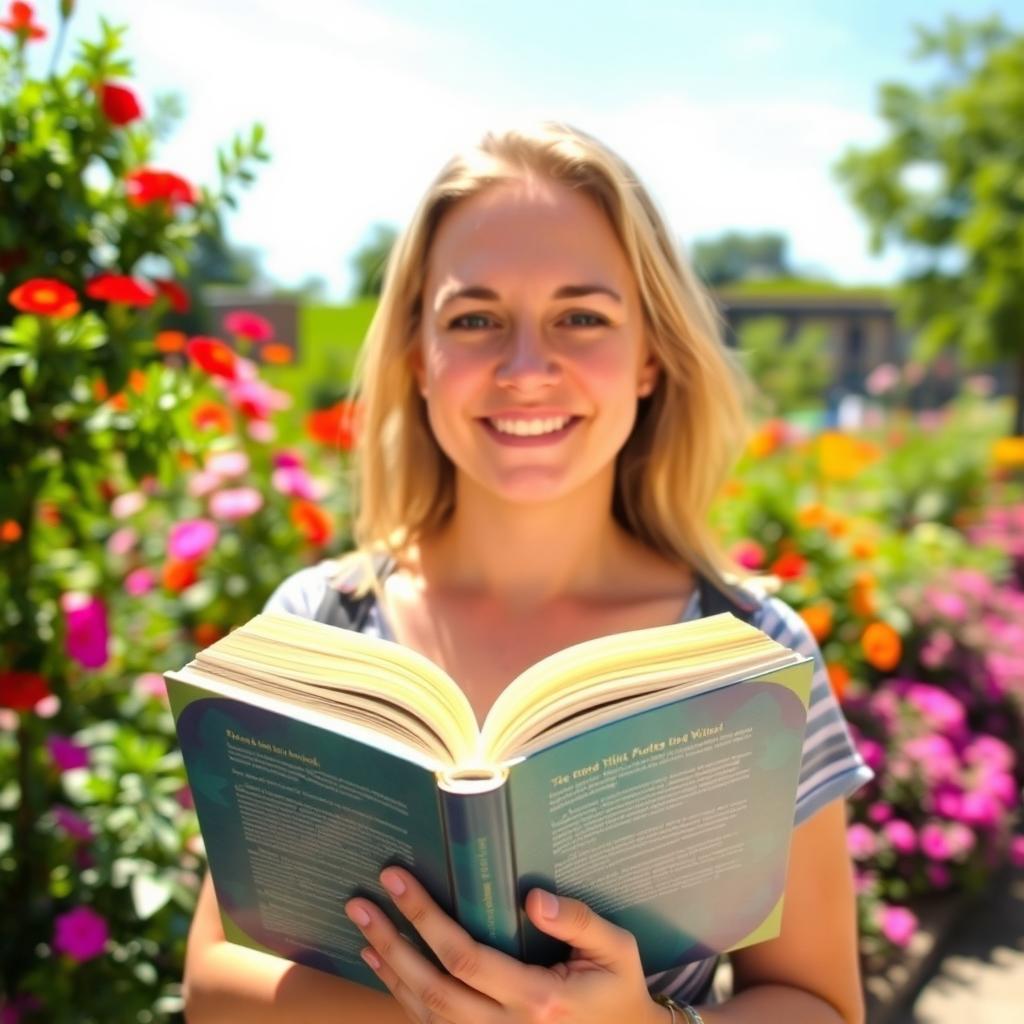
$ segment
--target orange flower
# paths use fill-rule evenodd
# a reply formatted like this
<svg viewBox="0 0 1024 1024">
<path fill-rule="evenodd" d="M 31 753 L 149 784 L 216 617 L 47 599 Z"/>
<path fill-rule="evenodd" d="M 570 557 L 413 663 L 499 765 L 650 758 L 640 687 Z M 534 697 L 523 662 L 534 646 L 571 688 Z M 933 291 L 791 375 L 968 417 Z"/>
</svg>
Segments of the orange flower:
<svg viewBox="0 0 1024 1024">
<path fill-rule="evenodd" d="M 48 278 L 33 278 L 12 290 L 8 298 L 10 303 L 18 310 L 27 313 L 61 318 L 74 315 L 81 309 L 75 291 L 60 281 Z"/>
<path fill-rule="evenodd" d="M 169 558 L 164 564 L 162 572 L 162 583 L 165 588 L 174 593 L 179 593 L 196 582 L 199 578 L 196 563 L 190 560 L 174 558 Z"/>
<path fill-rule="evenodd" d="M 171 330 L 165 330 L 157 333 L 154 340 L 154 345 L 157 351 L 164 354 L 174 353 L 184 351 L 186 344 L 186 336 L 184 332 Z"/>
<path fill-rule="evenodd" d="M 851 600 L 851 607 L 855 614 L 864 618 L 870 618 L 875 615 L 877 609 L 874 593 L 875 581 L 870 573 L 859 573 L 855 576 Z"/>
<path fill-rule="evenodd" d="M 37 507 L 39 519 L 46 525 L 55 526 L 59 524 L 61 520 L 59 509 L 55 503 L 48 501 L 42 501 Z"/>
<path fill-rule="evenodd" d="M 187 342 L 186 350 L 191 360 L 208 374 L 230 380 L 238 379 L 238 362 L 234 351 L 220 339 L 209 337 L 194 337 Z"/>
<path fill-rule="evenodd" d="M 826 639 L 832 630 L 833 622 L 832 606 L 828 603 L 823 602 L 803 608 L 800 613 L 815 639 L 820 644 Z"/>
<path fill-rule="evenodd" d="M 291 348 L 287 345 L 279 343 L 270 343 L 263 346 L 260 350 L 260 357 L 262 361 L 268 364 L 273 364 L 282 365 L 291 363 L 293 356 Z"/>
<path fill-rule="evenodd" d="M 817 448 L 819 472 L 826 479 L 836 481 L 849 481 L 857 477 L 866 468 L 881 456 L 881 451 L 877 446 L 839 432 L 825 432 L 818 437 Z"/>
<path fill-rule="evenodd" d="M 866 537 L 859 537 L 852 542 L 851 551 L 854 557 L 858 559 L 869 559 L 874 557 L 877 553 L 877 544 L 873 539 Z"/>
<path fill-rule="evenodd" d="M 7 543 L 13 543 L 17 541 L 21 538 L 23 532 L 19 523 L 14 520 L 8 519 L 0 522 L 0 541 Z"/>
<path fill-rule="evenodd" d="M 837 700 L 842 701 L 848 687 L 851 677 L 849 672 L 843 664 L 835 662 L 828 662 L 826 665 L 827 672 L 833 692 Z"/>
<path fill-rule="evenodd" d="M 290 505 L 289 514 L 291 521 L 303 535 L 306 542 L 315 546 L 322 546 L 330 539 L 332 528 L 332 519 L 327 512 L 312 502 L 304 499 L 296 499 Z"/>
<path fill-rule="evenodd" d="M 328 409 L 317 410 L 309 414 L 306 419 L 307 433 L 312 439 L 331 446 L 337 446 L 346 451 L 351 450 L 354 440 L 354 429 L 358 408 L 356 403 L 350 400 L 341 400 Z"/>
<path fill-rule="evenodd" d="M 216 625 L 212 623 L 198 623 L 193 632 L 193 637 L 196 643 L 201 647 L 206 647 L 213 643 L 224 635 L 222 630 Z"/>
<path fill-rule="evenodd" d="M 229 433 L 232 429 L 232 419 L 230 411 L 224 406 L 216 402 L 207 400 L 199 403 L 192 411 L 192 422 L 196 429 L 203 431 L 210 429 L 214 429 L 222 433 Z"/>
<path fill-rule="evenodd" d="M 1024 468 L 1024 436 L 1012 436 L 998 439 L 994 443 L 992 449 L 992 459 L 997 469 L 1017 469 Z"/>
<path fill-rule="evenodd" d="M 881 672 L 891 672 L 899 663 L 902 653 L 902 644 L 900 636 L 892 627 L 882 621 L 875 621 L 868 625 L 861 637 L 861 648 L 868 663 Z"/>
<path fill-rule="evenodd" d="M 781 420 L 776 419 L 764 422 L 750 439 L 747 446 L 747 454 L 754 458 L 761 458 L 771 454 L 779 448 L 785 436 L 785 423 Z"/>
<path fill-rule="evenodd" d="M 93 393 L 94 399 L 98 402 L 104 402 L 109 396 L 109 390 L 105 380 L 102 378 L 98 378 L 93 381 Z"/>
<path fill-rule="evenodd" d="M 797 513 L 797 522 L 802 526 L 809 528 L 821 527 L 827 523 L 830 515 L 829 511 L 821 502 L 814 502 L 801 506 Z"/>
<path fill-rule="evenodd" d="M 110 403 L 113 408 L 120 412 L 128 411 L 129 405 L 127 397 L 123 391 L 110 398 Z"/>
<path fill-rule="evenodd" d="M 128 383 L 131 390 L 137 394 L 142 394 L 145 390 L 147 383 L 147 378 L 145 373 L 138 369 L 132 369 L 129 374 Z"/>
</svg>

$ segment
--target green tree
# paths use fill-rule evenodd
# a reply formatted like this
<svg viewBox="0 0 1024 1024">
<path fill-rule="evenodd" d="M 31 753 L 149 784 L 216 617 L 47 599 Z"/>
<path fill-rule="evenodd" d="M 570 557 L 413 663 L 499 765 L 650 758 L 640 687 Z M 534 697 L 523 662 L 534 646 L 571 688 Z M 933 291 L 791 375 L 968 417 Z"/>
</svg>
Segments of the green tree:
<svg viewBox="0 0 1024 1024">
<path fill-rule="evenodd" d="M 827 351 L 827 331 L 819 324 L 803 326 L 791 339 L 786 337 L 786 321 L 779 317 L 760 317 L 742 324 L 737 332 L 737 346 L 742 364 L 757 388 L 761 403 L 760 413 L 769 416 L 782 416 L 821 407 L 831 374 L 830 358 Z"/>
<path fill-rule="evenodd" d="M 356 253 L 350 262 L 356 275 L 353 287 L 353 298 L 357 299 L 378 297 L 381 291 L 385 268 L 392 249 L 398 236 L 397 229 L 389 224 L 378 224 L 373 227 L 371 237 Z"/>
<path fill-rule="evenodd" d="M 714 238 L 695 241 L 692 252 L 693 260 L 703 280 L 713 287 L 754 278 L 771 278 L 790 277 L 793 273 L 787 253 L 788 241 L 784 235 L 774 232 L 765 232 L 756 234 L 731 231 Z"/>
<path fill-rule="evenodd" d="M 888 125 L 888 138 L 876 148 L 849 149 L 837 165 L 836 172 L 869 225 L 871 251 L 880 252 L 891 242 L 903 245 L 919 264 L 905 276 L 900 312 L 907 325 L 918 330 L 919 355 L 926 358 L 953 346 L 967 365 L 987 364 L 993 360 L 1017 360 L 1014 434 L 1024 434 L 1024 174 L 1024 35 L 1010 30 L 997 16 L 972 23 L 949 16 L 937 31 L 916 25 L 917 44 L 911 56 L 916 60 L 937 59 L 942 65 L 937 79 L 922 89 L 894 82 L 880 87 L 880 113 Z"/>
</svg>

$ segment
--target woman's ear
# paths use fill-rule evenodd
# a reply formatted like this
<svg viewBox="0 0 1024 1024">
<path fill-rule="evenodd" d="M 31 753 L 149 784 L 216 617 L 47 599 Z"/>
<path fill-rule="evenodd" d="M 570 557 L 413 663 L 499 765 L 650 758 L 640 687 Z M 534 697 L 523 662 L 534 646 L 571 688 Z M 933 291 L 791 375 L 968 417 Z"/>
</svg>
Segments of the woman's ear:
<svg viewBox="0 0 1024 1024">
<path fill-rule="evenodd" d="M 652 394 L 657 384 L 661 370 L 659 363 L 653 355 L 649 355 L 640 370 L 637 385 L 637 393 L 639 398 L 647 397 Z"/>
</svg>

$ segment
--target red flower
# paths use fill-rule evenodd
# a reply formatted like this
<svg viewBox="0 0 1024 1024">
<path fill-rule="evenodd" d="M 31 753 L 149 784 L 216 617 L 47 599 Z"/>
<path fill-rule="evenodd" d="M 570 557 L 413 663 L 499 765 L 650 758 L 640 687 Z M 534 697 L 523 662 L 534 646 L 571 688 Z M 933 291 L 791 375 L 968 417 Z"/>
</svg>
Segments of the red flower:
<svg viewBox="0 0 1024 1024">
<path fill-rule="evenodd" d="M 156 278 L 153 282 L 158 294 L 167 299 L 172 310 L 178 313 L 187 313 L 191 306 L 189 294 L 180 284 L 172 280 Z"/>
<path fill-rule="evenodd" d="M 14 33 L 20 41 L 29 40 L 40 40 L 46 37 L 47 33 L 44 27 L 33 22 L 34 12 L 30 4 L 16 0 L 10 6 L 8 18 L 0 22 L 0 28 L 4 28 Z"/>
<path fill-rule="evenodd" d="M 0 706 L 17 710 L 30 710 L 41 700 L 50 695 L 51 691 L 46 680 L 40 675 L 34 672 L 5 670 L 0 672 Z"/>
<path fill-rule="evenodd" d="M 330 539 L 332 527 L 332 519 L 327 512 L 312 502 L 302 499 L 296 499 L 290 504 L 289 515 L 292 522 L 302 534 L 307 543 L 317 546 L 322 546 Z"/>
<path fill-rule="evenodd" d="M 46 278 L 33 278 L 14 289 L 9 296 L 10 303 L 20 311 L 40 315 L 63 317 L 74 315 L 80 308 L 75 291 L 58 280 Z"/>
<path fill-rule="evenodd" d="M 87 282 L 85 289 L 86 295 L 93 299 L 126 305 L 138 308 L 144 308 L 152 305 L 156 298 L 156 290 L 149 284 L 131 276 L 110 274 L 102 274 Z"/>
<path fill-rule="evenodd" d="M 347 452 L 353 447 L 355 419 L 357 411 L 357 404 L 350 400 L 341 400 L 330 408 L 314 411 L 307 416 L 306 425 L 307 434 L 314 440 L 327 445 L 338 446 Z"/>
<path fill-rule="evenodd" d="M 217 338 L 200 336 L 190 339 L 186 347 L 187 354 L 197 366 L 209 374 L 229 380 L 235 380 L 238 376 L 237 356 L 229 346 Z"/>
<path fill-rule="evenodd" d="M 270 341 L 274 336 L 274 329 L 271 323 L 265 318 L 249 311 L 237 310 L 226 315 L 223 322 L 226 332 L 256 342 Z"/>
<path fill-rule="evenodd" d="M 187 180 L 170 172 L 156 170 L 148 168 L 140 168 L 128 173 L 125 177 L 127 199 L 132 205 L 141 206 L 157 202 L 165 202 L 172 210 L 177 203 L 192 205 L 197 201 L 196 190 Z"/>
<path fill-rule="evenodd" d="M 788 552 L 783 554 L 773 562 L 769 569 L 770 573 L 779 577 L 784 580 L 796 579 L 805 573 L 807 566 L 806 560 L 796 552 Z"/>
<path fill-rule="evenodd" d="M 123 126 L 128 124 L 142 116 L 142 109 L 134 93 L 126 87 L 110 83 L 103 83 L 100 87 L 100 104 L 104 114 L 111 123 L 118 126 Z"/>
<path fill-rule="evenodd" d="M 196 563 L 190 560 L 176 558 L 172 557 L 165 561 L 162 570 L 162 582 L 164 587 L 171 592 L 178 593 L 197 582 L 199 577 Z"/>
<path fill-rule="evenodd" d="M 17 521 L 11 519 L 7 519 L 0 522 L 0 542 L 9 543 L 17 542 L 22 537 L 23 533 L 21 526 Z"/>
<path fill-rule="evenodd" d="M 233 425 L 231 414 L 225 406 L 212 401 L 204 401 L 195 407 L 192 412 L 192 422 L 196 429 L 203 431 L 209 429 L 214 429 L 221 433 L 230 433 Z"/>
</svg>

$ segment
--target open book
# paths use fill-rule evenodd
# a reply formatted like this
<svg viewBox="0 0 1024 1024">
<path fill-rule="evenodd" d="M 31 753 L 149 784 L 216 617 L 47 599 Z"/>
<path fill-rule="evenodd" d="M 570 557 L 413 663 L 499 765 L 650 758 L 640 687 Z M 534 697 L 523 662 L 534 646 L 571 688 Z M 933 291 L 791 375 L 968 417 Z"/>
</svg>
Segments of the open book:
<svg viewBox="0 0 1024 1024">
<path fill-rule="evenodd" d="M 635 933 L 647 973 L 777 936 L 813 664 L 729 614 L 590 640 L 544 658 L 507 685 L 479 728 L 472 707 L 456 683 L 434 663 L 401 645 L 283 613 L 263 613 L 206 649 L 181 670 L 164 674 L 227 938 L 377 988 L 381 984 L 358 956 L 365 940 L 343 913 L 344 902 L 357 893 L 375 900 L 413 941 L 419 941 L 378 884 L 380 868 L 402 863 L 478 939 L 530 962 L 554 962 L 566 950 L 533 928 L 522 910 L 525 894 L 536 884 L 586 901 L 596 912 Z"/>
</svg>

